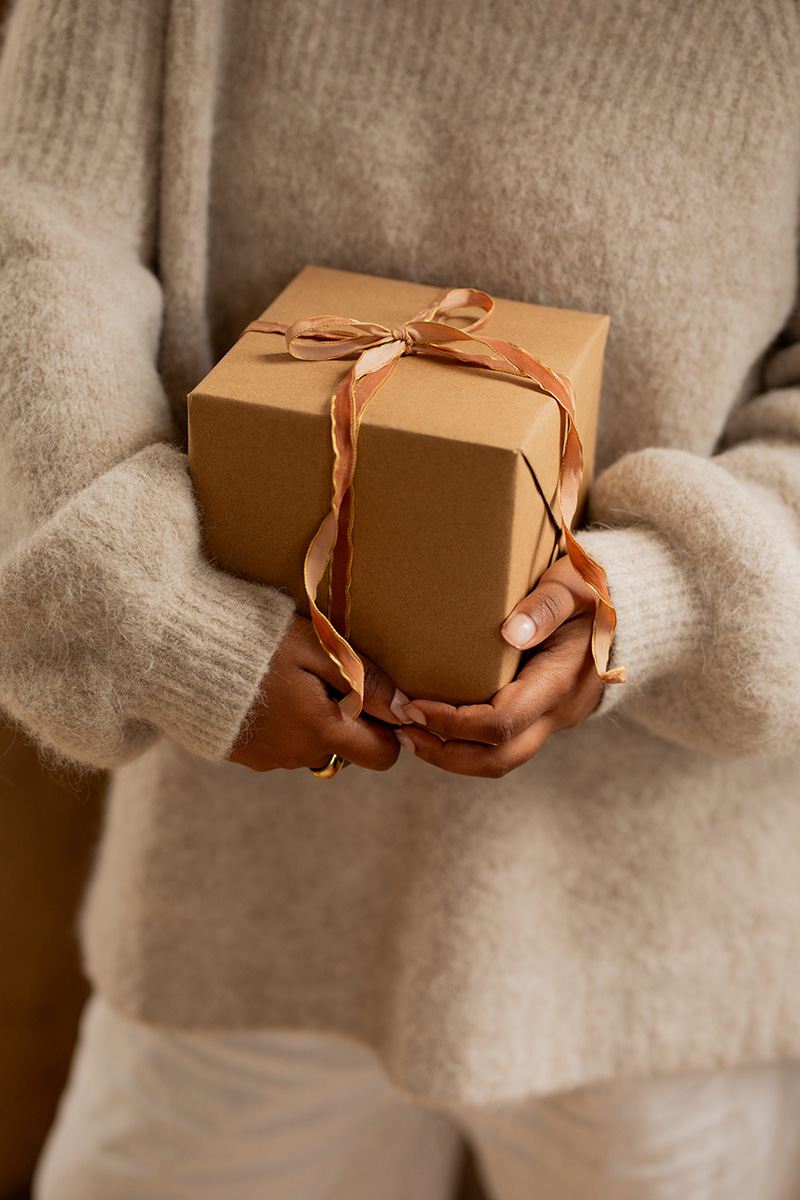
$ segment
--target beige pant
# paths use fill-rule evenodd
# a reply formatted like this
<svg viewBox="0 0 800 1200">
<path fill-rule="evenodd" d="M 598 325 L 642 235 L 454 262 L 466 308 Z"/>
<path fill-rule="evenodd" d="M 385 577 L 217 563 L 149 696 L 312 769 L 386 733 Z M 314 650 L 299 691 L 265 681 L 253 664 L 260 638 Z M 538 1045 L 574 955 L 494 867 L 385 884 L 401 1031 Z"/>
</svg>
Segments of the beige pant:
<svg viewBox="0 0 800 1200">
<path fill-rule="evenodd" d="M 464 1137 L 472 1143 L 492 1200 L 800 1200 L 800 1066 L 762 1068 L 589 1088 L 499 1109 L 436 1111 L 400 1098 L 383 1076 L 371 1051 L 334 1036 L 275 1032 L 208 1034 L 166 1032 L 128 1021 L 95 998 L 86 1010 L 71 1080 L 38 1172 L 34 1200 L 451 1200 Z"/>
</svg>

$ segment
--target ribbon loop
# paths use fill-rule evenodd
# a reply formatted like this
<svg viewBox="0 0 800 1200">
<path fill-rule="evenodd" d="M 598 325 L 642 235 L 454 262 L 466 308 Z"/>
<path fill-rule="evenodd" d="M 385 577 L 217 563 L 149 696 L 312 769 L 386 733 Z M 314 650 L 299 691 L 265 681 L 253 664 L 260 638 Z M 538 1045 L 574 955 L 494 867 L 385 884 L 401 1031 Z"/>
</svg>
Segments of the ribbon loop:
<svg viewBox="0 0 800 1200">
<path fill-rule="evenodd" d="M 451 289 L 443 294 L 432 308 L 412 319 L 412 321 L 423 319 L 435 322 L 444 317 L 449 317 L 459 310 L 465 308 L 478 308 L 483 310 L 483 315 L 466 326 L 461 327 L 464 332 L 470 332 L 484 325 L 489 319 L 494 309 L 494 300 L 487 293 L 473 289 Z"/>
<path fill-rule="evenodd" d="M 433 305 L 396 328 L 328 315 L 301 319 L 288 326 L 264 321 L 250 322 L 245 331 L 283 334 L 289 353 L 302 360 L 337 359 L 358 353 L 359 358 L 337 387 L 331 402 L 331 431 L 334 457 L 331 507 L 308 548 L 304 565 L 305 587 L 315 631 L 321 643 L 352 690 L 340 703 L 349 716 L 357 716 L 364 701 L 363 661 L 349 644 L 350 586 L 353 553 L 354 479 L 359 427 L 366 407 L 393 372 L 400 358 L 409 352 L 431 355 L 466 366 L 511 374 L 528 381 L 553 398 L 562 413 L 562 451 L 557 498 L 561 521 L 561 542 L 573 568 L 597 596 L 592 635 L 592 652 L 597 672 L 604 683 L 625 682 L 625 667 L 607 670 L 617 620 L 602 567 L 579 545 L 571 531 L 583 470 L 583 452 L 576 424 L 575 394 L 572 381 L 515 344 L 474 334 L 491 316 L 495 303 L 487 293 L 473 289 L 450 289 Z M 329 573 L 328 615 L 317 604 L 317 590 L 327 569 Z M 466 308 L 479 309 L 482 315 L 464 326 L 450 323 L 455 313 Z"/>
</svg>

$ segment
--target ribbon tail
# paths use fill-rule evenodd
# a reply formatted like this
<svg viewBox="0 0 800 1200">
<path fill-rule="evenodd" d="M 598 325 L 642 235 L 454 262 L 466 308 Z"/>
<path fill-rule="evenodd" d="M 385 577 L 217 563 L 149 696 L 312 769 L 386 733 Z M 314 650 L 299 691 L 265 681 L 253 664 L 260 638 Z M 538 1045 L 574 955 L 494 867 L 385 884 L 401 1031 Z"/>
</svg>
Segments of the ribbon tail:
<svg viewBox="0 0 800 1200">
<path fill-rule="evenodd" d="M 357 716 L 362 709 L 364 694 L 364 672 L 362 660 L 349 644 L 355 496 L 353 484 L 357 458 L 357 443 L 361 421 L 367 405 L 391 375 L 402 352 L 402 344 L 397 343 L 394 356 L 365 374 L 359 374 L 358 362 L 337 387 L 331 402 L 331 432 L 333 459 L 331 508 L 307 551 L 304 572 L 304 582 L 313 624 L 321 644 L 351 686 L 352 691 L 339 705 L 351 716 Z M 319 582 L 330 565 L 328 616 L 323 615 L 316 602 Z"/>
<path fill-rule="evenodd" d="M 361 659 L 318 607 L 316 600 L 318 588 L 334 549 L 336 538 L 336 516 L 332 509 L 326 516 L 308 548 L 304 563 L 304 582 L 313 626 L 321 645 L 337 667 L 352 690 L 340 704 L 345 704 L 354 693 L 358 700 L 357 712 L 352 710 L 355 706 L 352 701 L 348 708 L 348 715 L 355 716 L 360 712 L 364 689 L 364 669 Z"/>
<path fill-rule="evenodd" d="M 396 356 L 363 376 L 358 373 L 358 364 L 339 385 L 333 397 L 331 431 L 334 458 L 332 506 L 336 514 L 337 535 L 331 554 L 329 613 L 332 624 L 345 638 L 349 638 L 350 623 L 355 501 L 354 479 L 357 461 L 358 438 L 362 419 L 367 406 L 393 372 L 400 355 L 399 345 Z"/>
<path fill-rule="evenodd" d="M 597 599 L 592 631 L 592 655 L 598 675 L 604 684 L 626 683 L 626 670 L 624 666 L 608 670 L 608 664 L 616 627 L 616 611 L 610 599 L 605 572 L 600 564 L 581 547 L 570 530 L 565 526 L 564 531 L 567 553 L 572 566 L 580 577 L 595 593 Z"/>
</svg>

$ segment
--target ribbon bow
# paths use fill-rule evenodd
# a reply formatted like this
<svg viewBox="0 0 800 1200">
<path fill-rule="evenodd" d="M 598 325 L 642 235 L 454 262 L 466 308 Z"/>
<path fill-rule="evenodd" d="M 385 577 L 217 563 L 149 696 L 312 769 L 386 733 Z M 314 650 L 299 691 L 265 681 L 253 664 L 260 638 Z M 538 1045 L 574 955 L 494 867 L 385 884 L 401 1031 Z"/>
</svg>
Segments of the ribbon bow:
<svg viewBox="0 0 800 1200">
<path fill-rule="evenodd" d="M 244 331 L 284 334 L 288 350 L 295 358 L 309 360 L 334 359 L 358 353 L 357 361 L 335 390 L 331 403 L 331 433 L 334 453 L 331 508 L 309 546 L 304 563 L 304 582 L 313 624 L 321 644 L 353 689 L 340 704 L 344 711 L 355 717 L 362 709 L 364 690 L 363 663 L 348 642 L 350 627 L 350 586 L 353 551 L 354 481 L 359 427 L 367 405 L 391 375 L 404 354 L 420 353 L 454 361 L 464 366 L 504 372 L 531 381 L 558 403 L 562 422 L 562 454 L 558 490 L 562 542 L 572 566 L 597 597 L 592 636 L 592 653 L 598 673 L 605 684 L 625 681 L 625 669 L 606 670 L 617 619 L 602 567 L 576 542 L 570 528 L 576 509 L 583 468 L 583 452 L 575 422 L 575 400 L 573 382 L 514 344 L 472 333 L 489 321 L 495 302 L 484 292 L 471 289 L 451 289 L 434 304 L 397 328 L 326 315 L 296 321 L 289 326 L 259 320 L 250 323 Z M 464 327 L 446 323 L 455 311 L 463 308 L 479 308 L 483 315 Z M 328 616 L 319 609 L 316 600 L 319 584 L 330 563 Z"/>
</svg>

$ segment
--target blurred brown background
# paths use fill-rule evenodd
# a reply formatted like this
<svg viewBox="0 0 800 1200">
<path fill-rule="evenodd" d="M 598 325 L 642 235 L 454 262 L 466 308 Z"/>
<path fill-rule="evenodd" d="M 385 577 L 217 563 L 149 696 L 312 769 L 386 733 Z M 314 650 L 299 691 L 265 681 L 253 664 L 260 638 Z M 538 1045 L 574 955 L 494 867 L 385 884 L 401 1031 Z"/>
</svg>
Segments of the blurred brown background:
<svg viewBox="0 0 800 1200">
<path fill-rule="evenodd" d="M 27 740 L 0 720 L 0 998 L 0 1200 L 21 1200 L 28 1195 L 30 1176 L 64 1081 L 86 988 L 80 972 L 74 928 L 76 910 L 98 830 L 103 788 L 101 776 L 71 777 L 45 769 Z"/>
</svg>

